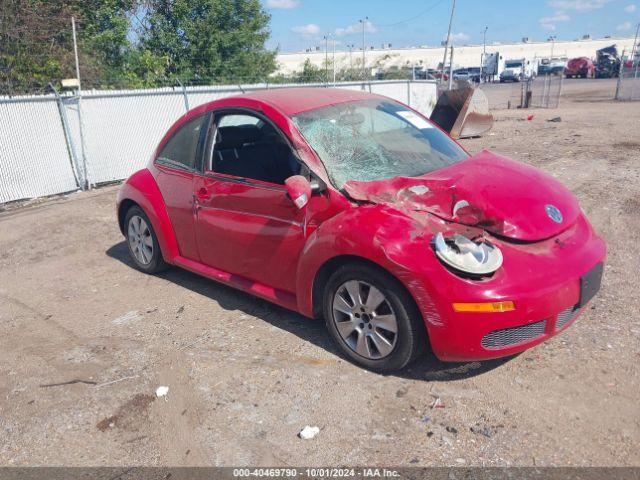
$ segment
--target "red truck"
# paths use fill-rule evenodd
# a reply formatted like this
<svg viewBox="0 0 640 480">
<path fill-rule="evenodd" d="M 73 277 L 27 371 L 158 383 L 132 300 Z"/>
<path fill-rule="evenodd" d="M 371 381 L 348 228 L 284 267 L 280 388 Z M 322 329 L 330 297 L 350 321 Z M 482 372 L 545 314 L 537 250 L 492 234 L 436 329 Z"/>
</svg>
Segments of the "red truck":
<svg viewBox="0 0 640 480">
<path fill-rule="evenodd" d="M 565 78 L 594 78 L 595 74 L 595 67 L 592 60 L 586 57 L 580 57 L 569 60 L 564 70 Z"/>
</svg>

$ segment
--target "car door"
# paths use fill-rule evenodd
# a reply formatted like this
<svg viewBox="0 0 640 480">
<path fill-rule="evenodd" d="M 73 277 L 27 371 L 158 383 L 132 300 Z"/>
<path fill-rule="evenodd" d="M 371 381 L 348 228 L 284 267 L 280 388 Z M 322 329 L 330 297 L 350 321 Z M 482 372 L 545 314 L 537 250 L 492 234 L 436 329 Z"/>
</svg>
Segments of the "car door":
<svg viewBox="0 0 640 480">
<path fill-rule="evenodd" d="M 196 233 L 199 256 L 202 262 L 212 267 L 252 280 L 281 291 L 294 292 L 298 258 L 305 242 L 305 212 L 297 209 L 293 202 L 287 197 L 284 179 L 299 172 L 300 164 L 296 164 L 291 152 L 282 135 L 267 119 L 245 112 L 224 112 L 216 114 L 207 145 L 202 174 L 197 177 L 194 184 L 196 202 Z"/>
<path fill-rule="evenodd" d="M 196 161 L 201 151 L 201 145 L 206 137 L 206 131 L 209 124 L 210 114 L 206 113 L 188 121 L 177 130 L 165 144 L 155 161 L 157 172 L 156 180 L 162 194 L 176 237 L 181 256 L 195 260 L 199 260 L 195 232 L 195 221 L 193 197 L 193 183 Z"/>
</svg>

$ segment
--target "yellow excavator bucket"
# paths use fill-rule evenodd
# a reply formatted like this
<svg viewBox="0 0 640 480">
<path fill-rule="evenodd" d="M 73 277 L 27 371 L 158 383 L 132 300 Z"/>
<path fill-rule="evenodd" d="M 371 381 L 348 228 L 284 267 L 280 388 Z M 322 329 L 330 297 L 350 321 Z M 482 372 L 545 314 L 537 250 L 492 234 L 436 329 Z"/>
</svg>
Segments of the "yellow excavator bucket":
<svg viewBox="0 0 640 480">
<path fill-rule="evenodd" d="M 489 110 L 488 99 L 482 90 L 470 86 L 456 89 L 442 92 L 430 117 L 433 121 L 450 134 L 452 138 L 457 139 L 481 136 L 493 127 L 493 117 Z"/>
</svg>

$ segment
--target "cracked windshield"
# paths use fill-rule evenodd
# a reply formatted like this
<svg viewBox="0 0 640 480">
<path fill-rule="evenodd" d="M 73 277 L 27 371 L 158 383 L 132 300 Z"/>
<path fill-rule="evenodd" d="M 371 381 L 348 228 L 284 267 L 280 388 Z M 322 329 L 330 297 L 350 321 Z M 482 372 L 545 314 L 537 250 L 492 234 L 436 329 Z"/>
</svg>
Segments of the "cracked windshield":
<svg viewBox="0 0 640 480">
<path fill-rule="evenodd" d="M 368 100 L 339 104 L 298 114 L 292 118 L 303 135 L 322 160 L 333 183 L 340 189 L 349 181 L 376 181 L 401 176 L 419 176 L 452 164 L 468 157 L 464 150 L 422 117 L 398 103 L 386 100 Z"/>
</svg>

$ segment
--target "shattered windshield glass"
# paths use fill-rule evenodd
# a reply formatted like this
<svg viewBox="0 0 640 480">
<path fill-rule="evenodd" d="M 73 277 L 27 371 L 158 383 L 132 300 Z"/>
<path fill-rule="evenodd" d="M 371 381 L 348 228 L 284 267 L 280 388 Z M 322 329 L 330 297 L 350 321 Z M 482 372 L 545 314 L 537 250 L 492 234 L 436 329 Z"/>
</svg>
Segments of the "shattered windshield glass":
<svg viewBox="0 0 640 480">
<path fill-rule="evenodd" d="M 372 99 L 363 101 L 343 103 L 298 114 L 292 118 L 302 134 L 310 145 L 317 153 L 324 164 L 333 183 L 340 189 L 349 181 L 375 181 L 401 176 L 419 176 L 455 163 L 468 157 L 462 148 L 418 114 L 393 101 Z"/>
</svg>

